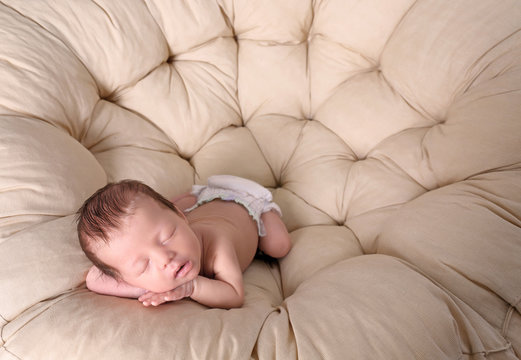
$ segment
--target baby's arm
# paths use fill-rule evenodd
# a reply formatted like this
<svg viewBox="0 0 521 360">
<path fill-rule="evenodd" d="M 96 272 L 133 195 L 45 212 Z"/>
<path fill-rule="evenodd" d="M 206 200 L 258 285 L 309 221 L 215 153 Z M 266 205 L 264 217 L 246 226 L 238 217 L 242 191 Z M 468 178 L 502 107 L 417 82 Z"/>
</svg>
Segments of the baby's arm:
<svg viewBox="0 0 521 360">
<path fill-rule="evenodd" d="M 191 296 L 192 299 L 202 304 L 210 307 L 225 308 L 229 308 L 242 307 L 244 299 L 243 277 L 234 247 L 231 243 L 226 241 L 221 244 L 218 252 L 215 257 L 214 264 L 214 270 L 215 276 L 213 280 L 199 275 L 193 282 L 193 292 Z"/>
<path fill-rule="evenodd" d="M 120 297 L 137 298 L 144 294 L 147 290 L 132 286 L 123 281 L 119 281 L 101 272 L 96 266 L 92 266 L 88 273 L 86 281 L 87 288 L 92 291 L 100 294 L 116 296 Z"/>
</svg>

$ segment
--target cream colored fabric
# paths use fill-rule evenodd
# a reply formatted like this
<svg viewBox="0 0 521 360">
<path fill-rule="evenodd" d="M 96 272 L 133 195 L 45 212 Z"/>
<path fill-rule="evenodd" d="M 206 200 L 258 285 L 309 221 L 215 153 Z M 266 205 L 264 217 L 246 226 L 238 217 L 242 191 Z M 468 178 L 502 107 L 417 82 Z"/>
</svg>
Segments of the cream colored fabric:
<svg viewBox="0 0 521 360">
<path fill-rule="evenodd" d="M 33 359 L 515 359 L 521 356 L 521 3 L 517 0 L 366 0 L 202 0 L 54 1 L 0 0 L 0 360 Z M 141 179 L 169 198 L 187 191 L 194 184 L 203 184 L 212 174 L 230 174 L 252 179 L 271 189 L 292 235 L 293 250 L 276 265 L 255 261 L 245 273 L 246 299 L 243 308 L 230 310 L 209 309 L 188 300 L 145 309 L 137 301 L 97 295 L 85 289 L 84 278 L 90 265 L 76 242 L 74 212 L 89 195 L 109 181 L 127 178 Z"/>
</svg>

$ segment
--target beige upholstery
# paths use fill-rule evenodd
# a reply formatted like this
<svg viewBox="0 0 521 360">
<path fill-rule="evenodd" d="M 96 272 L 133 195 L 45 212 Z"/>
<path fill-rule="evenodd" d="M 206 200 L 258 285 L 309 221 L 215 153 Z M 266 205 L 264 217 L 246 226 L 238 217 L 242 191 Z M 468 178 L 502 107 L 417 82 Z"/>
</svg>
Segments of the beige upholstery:
<svg viewBox="0 0 521 360">
<path fill-rule="evenodd" d="M 521 2 L 517 0 L 90 0 L 0 0 L 0 359 L 276 359 L 515 359 L 521 356 Z M 276 265 L 256 260 L 245 273 L 246 299 L 244 307 L 228 311 L 208 308 L 187 300 L 146 309 L 138 301 L 98 295 L 86 290 L 84 280 L 90 264 L 78 245 L 73 214 L 88 196 L 107 182 L 125 178 L 141 179 L 169 198 L 187 191 L 213 174 L 232 174 L 252 179 L 271 189 L 292 235 L 293 250 Z"/>
</svg>

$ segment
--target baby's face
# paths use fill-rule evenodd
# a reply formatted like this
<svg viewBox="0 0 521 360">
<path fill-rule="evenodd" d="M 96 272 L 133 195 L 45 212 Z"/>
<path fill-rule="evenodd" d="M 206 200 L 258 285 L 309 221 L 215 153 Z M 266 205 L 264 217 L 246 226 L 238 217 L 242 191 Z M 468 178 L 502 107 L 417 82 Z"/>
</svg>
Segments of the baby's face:
<svg viewBox="0 0 521 360">
<path fill-rule="evenodd" d="M 184 218 L 150 198 L 145 196 L 140 196 L 136 201 L 135 213 L 124 220 L 122 226 L 111 234 L 109 244 L 101 245 L 97 252 L 99 259 L 119 271 L 124 281 L 131 285 L 155 292 L 163 292 L 171 290 L 197 277 L 201 266 L 201 243 Z"/>
</svg>

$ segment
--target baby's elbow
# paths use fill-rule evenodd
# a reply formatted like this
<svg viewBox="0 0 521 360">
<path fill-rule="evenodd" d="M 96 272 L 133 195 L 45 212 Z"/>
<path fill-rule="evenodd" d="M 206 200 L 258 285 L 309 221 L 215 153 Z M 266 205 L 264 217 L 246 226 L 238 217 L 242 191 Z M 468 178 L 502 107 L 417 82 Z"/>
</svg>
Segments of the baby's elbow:
<svg viewBox="0 0 521 360">
<path fill-rule="evenodd" d="M 233 297 L 229 298 L 227 303 L 226 306 L 227 309 L 238 308 L 242 307 L 244 305 L 244 301 L 245 297 L 243 289 L 238 289 L 240 290 L 237 290 Z"/>
<path fill-rule="evenodd" d="M 244 293 L 242 293 L 238 298 L 236 304 L 236 306 L 234 307 L 238 308 L 242 307 L 244 304 L 245 296 L 244 298 Z"/>
<path fill-rule="evenodd" d="M 230 302 L 227 307 L 228 309 L 237 308 L 241 308 L 244 304 L 244 295 L 243 295 L 236 298 L 231 301 Z"/>
<path fill-rule="evenodd" d="M 93 286 L 93 282 L 88 278 L 87 277 L 86 284 L 86 288 L 91 291 L 94 291 Z"/>
<path fill-rule="evenodd" d="M 101 275 L 101 271 L 96 267 L 92 266 L 88 272 L 87 276 L 86 277 L 86 286 L 89 290 L 94 291 L 93 289 L 96 287 L 96 284 L 99 279 Z"/>
</svg>

